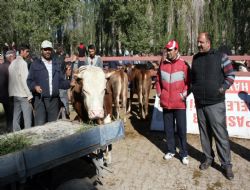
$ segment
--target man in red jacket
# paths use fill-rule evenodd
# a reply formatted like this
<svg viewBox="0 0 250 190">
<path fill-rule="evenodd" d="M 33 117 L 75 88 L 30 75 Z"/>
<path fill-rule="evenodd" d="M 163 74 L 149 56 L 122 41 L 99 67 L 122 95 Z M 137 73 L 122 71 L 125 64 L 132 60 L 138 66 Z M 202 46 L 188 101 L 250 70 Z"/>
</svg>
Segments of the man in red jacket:
<svg viewBox="0 0 250 190">
<path fill-rule="evenodd" d="M 164 55 L 165 56 L 160 65 L 157 75 L 156 92 L 160 99 L 160 103 L 163 108 L 163 114 L 164 126 L 166 134 L 167 142 L 167 152 L 163 159 L 169 160 L 174 157 L 176 152 L 175 137 L 175 122 L 177 129 L 177 134 L 180 144 L 179 153 L 181 160 L 184 165 L 188 165 L 189 162 L 188 157 L 187 147 L 186 130 L 186 100 L 189 84 L 189 74 L 190 70 L 188 64 L 186 64 L 184 60 L 180 59 L 179 48 L 177 41 L 171 39 L 166 45 L 164 49 Z"/>
</svg>

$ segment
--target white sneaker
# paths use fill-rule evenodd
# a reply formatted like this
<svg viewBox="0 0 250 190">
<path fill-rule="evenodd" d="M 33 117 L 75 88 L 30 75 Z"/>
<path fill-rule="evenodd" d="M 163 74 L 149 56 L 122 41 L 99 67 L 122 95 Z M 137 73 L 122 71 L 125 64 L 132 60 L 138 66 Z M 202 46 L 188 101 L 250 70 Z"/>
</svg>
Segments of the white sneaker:
<svg viewBox="0 0 250 190">
<path fill-rule="evenodd" d="M 184 157 L 182 158 L 182 162 L 184 165 L 188 165 L 189 164 L 189 160 L 188 157 Z"/>
<path fill-rule="evenodd" d="M 165 154 L 163 158 L 166 160 L 172 159 L 173 158 L 175 154 L 171 153 L 166 153 L 168 154 Z"/>
</svg>

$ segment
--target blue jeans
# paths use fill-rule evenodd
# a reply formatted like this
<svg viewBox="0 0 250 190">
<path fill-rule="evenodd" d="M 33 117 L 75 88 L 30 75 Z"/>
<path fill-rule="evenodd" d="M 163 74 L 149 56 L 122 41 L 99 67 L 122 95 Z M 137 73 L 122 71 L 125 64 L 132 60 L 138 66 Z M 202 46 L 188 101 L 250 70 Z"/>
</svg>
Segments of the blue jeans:
<svg viewBox="0 0 250 190">
<path fill-rule="evenodd" d="M 32 124 L 32 106 L 30 102 L 29 104 L 27 97 L 18 97 L 14 96 L 14 103 L 13 120 L 13 131 L 17 131 L 21 130 L 20 123 L 21 114 L 23 113 L 24 123 L 24 128 L 30 128 Z"/>
<path fill-rule="evenodd" d="M 181 158 L 185 157 L 188 155 L 187 146 L 187 141 L 186 134 L 187 130 L 186 125 L 186 110 L 184 109 L 163 109 L 163 113 L 164 127 L 166 135 L 167 141 L 167 152 L 175 154 L 176 150 L 175 135 L 175 124 L 176 122 L 177 131 L 177 135 L 179 142 L 180 147 L 180 151 L 179 153 Z"/>
</svg>

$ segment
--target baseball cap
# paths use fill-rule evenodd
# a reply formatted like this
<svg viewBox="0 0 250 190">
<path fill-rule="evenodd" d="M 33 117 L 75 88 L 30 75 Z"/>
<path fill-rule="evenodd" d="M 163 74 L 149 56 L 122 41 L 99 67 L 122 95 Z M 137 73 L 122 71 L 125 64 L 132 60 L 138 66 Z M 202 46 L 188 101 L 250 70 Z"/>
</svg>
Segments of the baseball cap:
<svg viewBox="0 0 250 190">
<path fill-rule="evenodd" d="M 177 41 L 173 40 L 170 40 L 165 46 L 166 49 L 175 49 L 173 48 L 179 49 L 179 45 L 178 45 Z"/>
<path fill-rule="evenodd" d="M 42 49 L 49 48 L 53 49 L 52 43 L 50 41 L 46 40 L 44 40 L 41 45 L 41 47 Z"/>
</svg>

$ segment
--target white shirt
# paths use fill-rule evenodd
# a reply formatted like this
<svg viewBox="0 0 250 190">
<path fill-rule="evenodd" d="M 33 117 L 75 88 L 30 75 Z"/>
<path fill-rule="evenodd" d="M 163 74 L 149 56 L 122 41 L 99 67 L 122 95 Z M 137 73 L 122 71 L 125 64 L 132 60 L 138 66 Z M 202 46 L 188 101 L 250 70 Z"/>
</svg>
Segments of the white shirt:
<svg viewBox="0 0 250 190">
<path fill-rule="evenodd" d="M 45 65 L 48 72 L 49 78 L 49 85 L 50 95 L 52 95 L 52 60 L 49 61 L 45 59 L 42 57 L 42 60 Z"/>
</svg>

